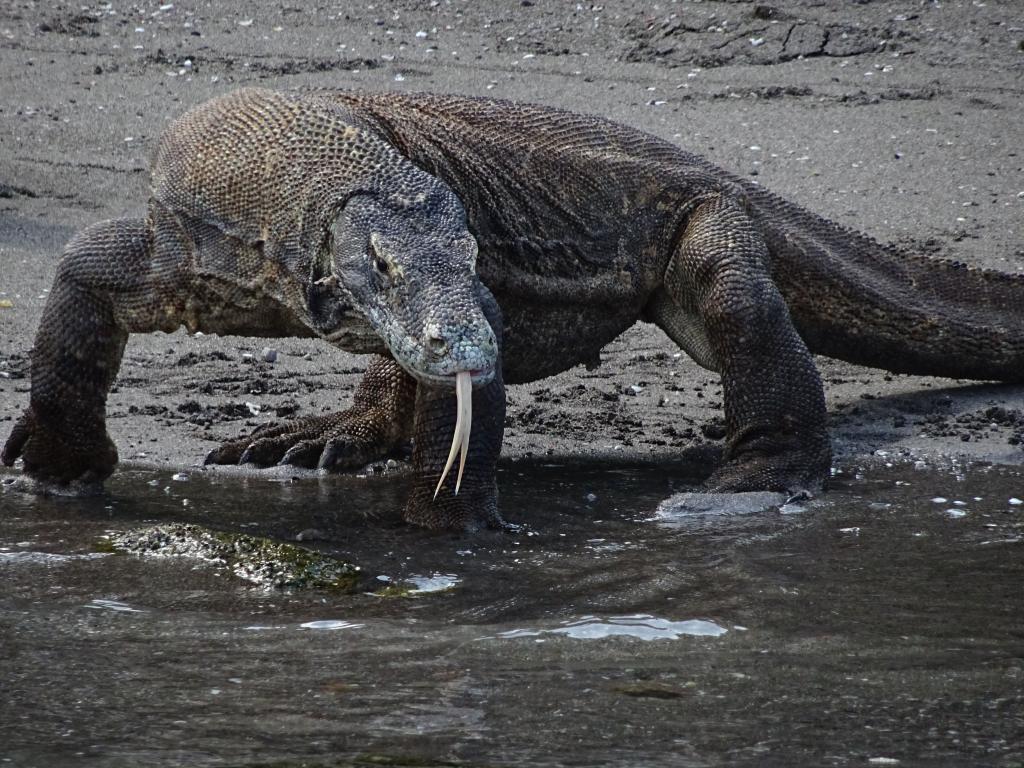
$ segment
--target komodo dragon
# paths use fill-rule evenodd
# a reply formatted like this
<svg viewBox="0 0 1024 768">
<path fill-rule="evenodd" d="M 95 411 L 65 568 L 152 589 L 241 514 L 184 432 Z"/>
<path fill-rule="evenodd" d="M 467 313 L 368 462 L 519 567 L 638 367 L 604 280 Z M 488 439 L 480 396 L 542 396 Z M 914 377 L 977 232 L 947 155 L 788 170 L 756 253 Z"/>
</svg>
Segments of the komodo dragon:
<svg viewBox="0 0 1024 768">
<path fill-rule="evenodd" d="M 495 476 L 504 423 L 504 382 L 529 382 L 595 359 L 600 349 L 640 319 L 655 323 L 700 364 L 722 376 L 727 437 L 722 464 L 706 483 L 714 491 L 818 489 L 830 472 L 823 389 L 810 352 L 898 372 L 1018 382 L 1024 380 L 1024 278 L 901 253 L 799 208 L 662 140 L 613 122 L 546 107 L 459 96 L 340 92 L 282 93 L 248 88 L 188 111 L 165 132 L 156 155 L 147 217 L 97 223 L 76 236 L 66 248 L 35 340 L 30 404 L 6 443 L 1 459 L 9 466 L 21 454 L 26 474 L 48 483 L 100 482 L 112 472 L 118 455 L 105 430 L 104 407 L 129 333 L 172 329 L 267 336 L 316 335 L 345 350 L 376 353 L 348 411 L 267 428 L 213 450 L 207 461 L 343 467 L 365 464 L 413 436 L 413 484 L 404 519 L 433 529 L 499 523 Z M 460 478 L 446 470 L 461 452 Z"/>
</svg>

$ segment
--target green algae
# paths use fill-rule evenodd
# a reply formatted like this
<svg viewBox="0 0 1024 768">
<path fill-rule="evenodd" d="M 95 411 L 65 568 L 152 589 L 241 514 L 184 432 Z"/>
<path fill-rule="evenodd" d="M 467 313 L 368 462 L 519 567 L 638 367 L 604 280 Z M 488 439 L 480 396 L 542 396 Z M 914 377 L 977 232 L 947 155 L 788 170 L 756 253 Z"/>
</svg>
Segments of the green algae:
<svg viewBox="0 0 1024 768">
<path fill-rule="evenodd" d="M 96 540 L 93 544 L 93 548 L 95 552 L 103 554 L 122 554 L 124 551 L 115 546 L 109 537 L 105 537 Z"/>
<path fill-rule="evenodd" d="M 405 582 L 401 582 L 396 584 L 390 584 L 378 590 L 375 590 L 372 594 L 377 597 L 388 598 L 406 598 L 415 596 L 415 586 Z"/>
<path fill-rule="evenodd" d="M 312 550 L 289 543 L 245 534 L 212 530 L 195 524 L 166 524 L 125 531 L 110 532 L 98 548 L 102 550 L 150 556 L 191 558 L 228 569 L 238 577 L 267 588 L 286 589 L 318 589 L 348 593 L 356 590 L 360 574 L 359 567 Z"/>
</svg>

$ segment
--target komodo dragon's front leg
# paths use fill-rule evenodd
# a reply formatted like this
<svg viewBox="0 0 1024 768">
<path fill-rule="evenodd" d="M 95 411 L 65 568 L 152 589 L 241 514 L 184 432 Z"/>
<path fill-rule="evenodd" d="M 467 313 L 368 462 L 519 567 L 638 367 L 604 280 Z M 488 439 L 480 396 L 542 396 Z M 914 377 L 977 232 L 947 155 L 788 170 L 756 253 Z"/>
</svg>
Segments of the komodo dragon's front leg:
<svg viewBox="0 0 1024 768">
<path fill-rule="evenodd" d="M 822 384 L 810 353 L 793 326 L 786 305 L 770 277 L 766 245 L 738 200 L 719 195 L 699 205 L 691 216 L 665 275 L 665 296 L 655 302 L 653 314 L 657 323 L 701 364 L 718 372 L 722 378 L 727 435 L 724 463 L 706 484 L 713 491 L 777 490 L 789 492 L 820 489 L 829 472 L 831 456 Z"/>
<path fill-rule="evenodd" d="M 484 525 L 495 527 L 503 523 L 498 510 L 495 473 L 503 436 L 505 413 L 505 394 L 499 357 L 492 382 L 472 391 L 472 427 L 461 487 L 456 494 L 457 474 L 449 473 L 439 491 L 438 484 L 449 454 L 457 416 L 453 390 L 421 385 L 390 357 L 377 357 L 370 363 L 348 409 L 331 414 L 260 427 L 250 435 L 218 446 L 207 457 L 207 463 L 291 464 L 308 467 L 354 469 L 381 458 L 409 438 L 413 438 L 413 486 L 402 516 L 407 522 L 433 529 L 466 529 Z M 480 286 L 482 309 L 500 345 L 502 322 L 499 307 L 490 292 Z"/>
<path fill-rule="evenodd" d="M 506 407 L 506 399 L 500 354 L 496 356 L 493 379 L 472 391 L 472 427 L 460 490 L 455 471 L 444 475 L 457 419 L 454 398 L 450 389 L 418 385 L 414 422 L 413 485 L 403 513 L 406 522 L 433 529 L 473 529 L 481 526 L 500 527 L 502 522 L 497 503 L 496 469 L 503 437 Z M 503 322 L 500 307 L 485 286 L 479 284 L 478 293 L 482 311 L 495 335 L 497 344 L 501 349 Z M 439 486 L 438 478 L 443 476 L 444 480 Z"/>
<path fill-rule="evenodd" d="M 9 466 L 22 455 L 25 472 L 40 481 L 65 485 L 73 482 L 96 486 L 113 472 L 118 453 L 105 428 L 105 406 L 107 395 L 116 376 L 129 332 L 172 330 L 181 323 L 171 295 L 181 279 L 175 259 L 154 259 L 153 232 L 150 220 L 126 219 L 97 223 L 77 235 L 66 247 L 33 345 L 31 403 L 15 426 L 2 451 L 2 462 Z"/>
</svg>

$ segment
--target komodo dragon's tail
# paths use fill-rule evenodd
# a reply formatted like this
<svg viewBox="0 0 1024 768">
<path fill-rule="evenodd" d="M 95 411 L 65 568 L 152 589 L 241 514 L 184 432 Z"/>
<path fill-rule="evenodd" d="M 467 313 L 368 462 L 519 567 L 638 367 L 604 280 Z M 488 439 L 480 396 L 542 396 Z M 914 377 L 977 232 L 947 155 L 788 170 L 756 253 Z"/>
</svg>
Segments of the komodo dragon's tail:
<svg viewBox="0 0 1024 768">
<path fill-rule="evenodd" d="M 759 222 L 771 253 L 773 277 L 790 308 L 795 325 L 812 352 L 894 372 L 984 380 L 1024 382 L 1024 276 L 970 267 L 958 262 L 909 254 L 823 219 L 781 199 L 756 186 L 745 184 L 752 216 Z"/>
</svg>

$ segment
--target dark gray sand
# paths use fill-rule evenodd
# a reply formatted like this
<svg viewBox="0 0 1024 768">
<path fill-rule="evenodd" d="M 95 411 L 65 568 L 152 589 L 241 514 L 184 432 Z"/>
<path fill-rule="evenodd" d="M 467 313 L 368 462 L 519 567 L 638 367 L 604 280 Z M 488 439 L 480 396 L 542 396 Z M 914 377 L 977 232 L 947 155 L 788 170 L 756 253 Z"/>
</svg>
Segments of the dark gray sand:
<svg viewBox="0 0 1024 768">
<path fill-rule="evenodd" d="M 448 91 L 534 101 L 610 117 L 676 142 L 819 213 L 911 250 L 1018 273 L 1024 266 L 1024 7 L 1017 0 L 974 2 L 609 3 L 605 5 L 537 0 L 328 3 L 37 3 L 9 0 L 0 11 L 0 440 L 28 401 L 31 344 L 61 248 L 76 230 L 96 220 L 144 213 L 150 156 L 165 125 L 190 106 L 243 85 Z M 132 337 L 108 409 L 108 427 L 121 453 L 122 471 L 193 472 L 211 447 L 270 419 L 321 413 L 345 406 L 367 360 L 308 340 L 195 337 L 180 333 Z M 510 389 L 504 456 L 571 462 L 597 457 L 612 467 L 677 458 L 688 448 L 718 444 L 721 434 L 721 387 L 651 326 L 638 325 L 606 349 L 601 366 Z M 894 375 L 819 358 L 827 394 L 837 465 L 848 469 L 871 460 L 917 471 L 989 462 L 1019 468 L 1024 461 L 1024 387 Z M 778 739 L 759 751 L 754 735 L 736 753 L 727 733 L 695 748 L 692 740 L 678 747 L 692 765 L 726 765 L 774 754 L 775 763 L 863 764 L 876 753 L 826 748 L 780 753 Z M 997 701 L 991 714 L 1007 727 L 963 764 L 1020 759 L 1021 720 L 998 709 L 1021 694 L 1020 666 L 1015 673 L 977 683 Z M 155 747 L 104 761 L 102 750 L 86 752 L 95 765 L 175 764 L 172 750 Z M 851 714 L 844 727 L 906 730 L 909 720 L 866 712 Z M 212 740 L 179 764 L 227 765 L 238 754 Z M 434 682 L 457 702 L 482 694 L 451 668 Z M 20 635 L 15 620 L 10 634 L 0 634 L 0 669 L 14 644 L 46 636 L 45 621 Z M 540 763 L 540 746 L 521 752 L 473 752 L 496 764 Z M 8 761 L 37 766 L 55 755 L 21 741 Z M 521 495 L 506 517 L 540 528 L 545 522 Z M 37 690 L 27 714 L 60 711 L 60 705 Z M 600 751 L 583 751 L 550 764 L 596 764 Z M 677 764 L 669 752 L 651 745 L 644 764 Z M 41 743 L 56 737 L 44 716 L 31 738 Z M 419 547 L 432 540 L 407 535 L 391 547 Z M 602 727 L 597 710 L 585 720 L 591 739 Z M 609 749 L 608 761 L 628 765 L 628 751 Z M 112 643 L 145 642 L 129 628 Z M 314 661 L 276 661 L 301 673 Z M 954 713 L 940 723 L 943 734 L 958 729 Z M 998 553 L 1020 561 L 1019 542 Z M 986 478 L 974 478 L 972 492 L 983 498 Z M 998 489 L 1003 499 L 1016 491 L 1005 477 Z M 15 607 L 30 599 L 28 592 L 1 603 Z M 431 749 L 431 760 L 464 753 Z M 263 361 L 263 348 L 278 350 L 275 363 Z M 684 672 L 665 697 L 689 684 Z M 183 723 L 193 702 L 178 701 Z M 955 762 L 955 745 L 938 759 Z M 502 493 L 516 475 L 505 470 Z M 772 717 L 785 724 L 783 706 Z"/>
</svg>

